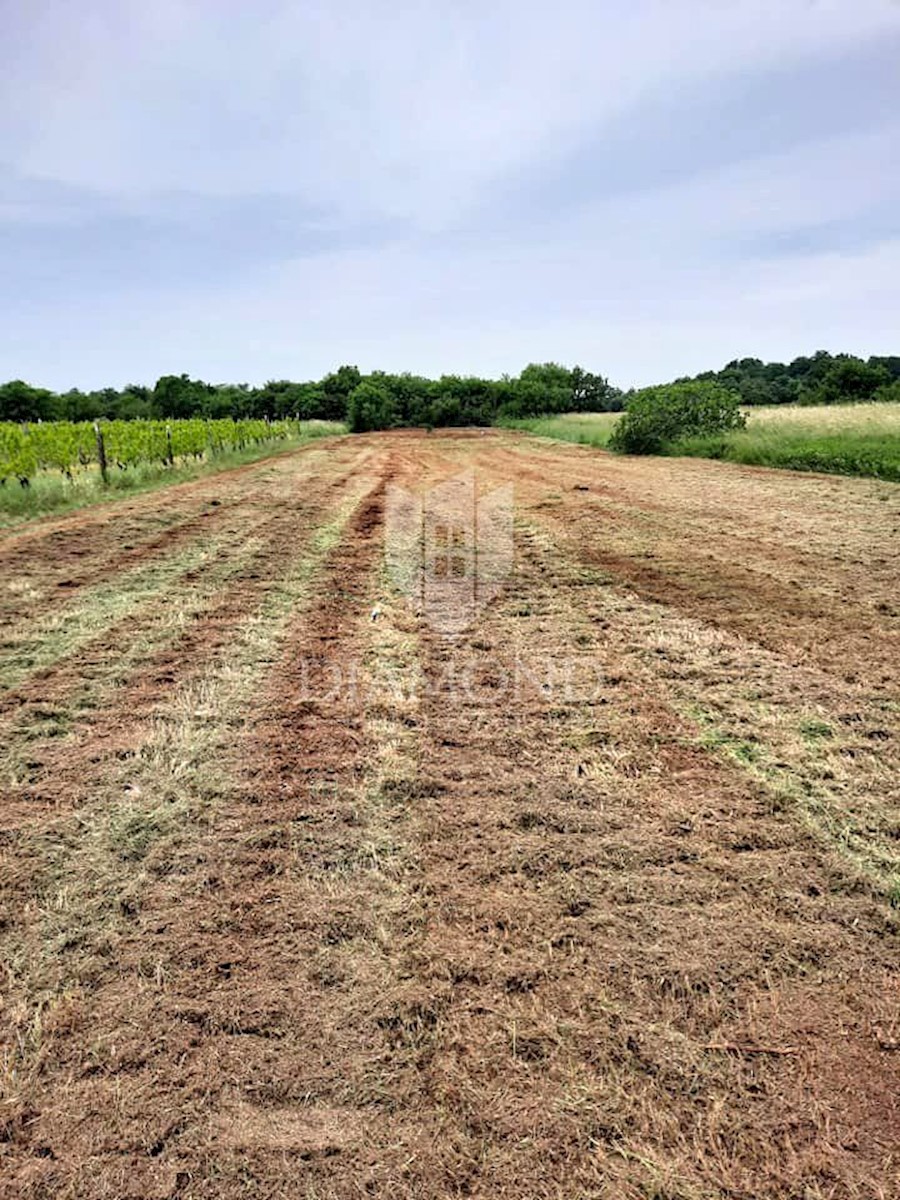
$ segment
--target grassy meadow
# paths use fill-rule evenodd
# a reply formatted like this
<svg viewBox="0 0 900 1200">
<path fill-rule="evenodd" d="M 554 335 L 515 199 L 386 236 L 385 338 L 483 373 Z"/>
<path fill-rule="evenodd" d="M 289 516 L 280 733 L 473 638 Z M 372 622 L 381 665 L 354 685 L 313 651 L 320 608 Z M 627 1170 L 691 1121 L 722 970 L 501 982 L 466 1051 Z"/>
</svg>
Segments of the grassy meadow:
<svg viewBox="0 0 900 1200">
<path fill-rule="evenodd" d="M 581 412 L 520 419 L 507 419 L 500 422 L 504 428 L 520 429 L 538 436 L 588 445 L 597 448 L 605 448 L 620 414 L 616 413 L 585 413 Z"/>
<path fill-rule="evenodd" d="M 747 429 L 726 435 L 684 439 L 673 447 L 672 453 L 724 459 L 739 463 L 836 474 L 866 476 L 900 482 L 900 404 L 872 403 L 819 407 L 762 408 L 749 410 Z"/>
<path fill-rule="evenodd" d="M 747 410 L 747 428 L 733 433 L 683 439 L 670 446 L 670 454 L 715 458 L 739 463 L 797 470 L 872 477 L 900 482 L 900 404 L 873 403 L 810 407 L 786 406 L 760 407 Z M 511 422 L 512 426 L 543 436 L 602 448 L 606 446 L 619 414 L 601 413 L 591 414 L 581 413 Z"/>
</svg>

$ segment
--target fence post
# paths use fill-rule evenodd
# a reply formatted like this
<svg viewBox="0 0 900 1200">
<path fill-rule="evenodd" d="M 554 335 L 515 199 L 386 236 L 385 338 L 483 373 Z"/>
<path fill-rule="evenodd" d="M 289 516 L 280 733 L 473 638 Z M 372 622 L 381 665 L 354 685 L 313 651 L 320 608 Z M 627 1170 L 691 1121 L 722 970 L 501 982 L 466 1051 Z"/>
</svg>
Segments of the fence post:
<svg viewBox="0 0 900 1200">
<path fill-rule="evenodd" d="M 97 452 L 101 475 L 104 484 L 108 484 L 108 471 L 104 437 L 100 426 L 99 421 L 94 423 L 94 429 L 96 437 Z"/>
</svg>

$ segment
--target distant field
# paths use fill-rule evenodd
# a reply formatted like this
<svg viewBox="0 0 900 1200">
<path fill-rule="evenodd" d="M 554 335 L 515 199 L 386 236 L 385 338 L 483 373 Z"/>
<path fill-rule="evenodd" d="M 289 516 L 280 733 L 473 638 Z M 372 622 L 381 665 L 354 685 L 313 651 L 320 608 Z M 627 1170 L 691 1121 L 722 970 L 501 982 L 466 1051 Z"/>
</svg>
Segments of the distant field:
<svg viewBox="0 0 900 1200">
<path fill-rule="evenodd" d="M 748 427 L 737 433 L 685 439 L 672 447 L 672 454 L 722 459 L 739 463 L 836 474 L 867 476 L 900 482 L 900 404 L 875 404 L 805 407 L 766 407 L 747 410 Z M 519 421 L 513 424 L 538 435 L 600 447 L 607 445 L 618 414 L 575 414 Z"/>
</svg>

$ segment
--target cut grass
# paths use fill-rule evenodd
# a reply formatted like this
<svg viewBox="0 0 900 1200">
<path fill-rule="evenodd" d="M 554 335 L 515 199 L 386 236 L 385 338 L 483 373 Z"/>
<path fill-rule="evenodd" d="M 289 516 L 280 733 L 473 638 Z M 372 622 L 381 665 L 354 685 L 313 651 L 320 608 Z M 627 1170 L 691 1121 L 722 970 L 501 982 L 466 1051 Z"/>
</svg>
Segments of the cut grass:
<svg viewBox="0 0 900 1200">
<path fill-rule="evenodd" d="M 803 698 L 822 685 L 806 668 L 787 665 L 776 655 L 690 617 L 608 587 L 594 594 L 593 609 L 604 618 L 604 648 L 617 647 L 620 662 L 658 696 L 674 716 L 692 723 L 694 732 L 684 745 L 698 747 L 746 775 L 773 813 L 781 813 L 815 838 L 835 859 L 848 879 L 889 900 L 900 886 L 900 853 L 897 848 L 898 796 L 892 785 L 893 767 L 883 759 L 881 733 L 889 715 L 875 697 L 866 702 L 849 690 L 812 708 Z M 529 546 L 550 566 L 546 574 L 569 589 L 576 584 L 577 561 L 568 546 L 555 545 L 536 527 L 530 528 Z M 623 768 L 614 739 L 590 737 L 578 744 L 587 758 L 593 751 L 598 767 L 604 755 L 617 771 Z M 839 717 L 855 704 L 861 720 L 844 726 Z M 768 700 L 748 699 L 748 693 Z"/>
<path fill-rule="evenodd" d="M 105 634 L 115 640 L 115 625 L 155 598 L 164 590 L 172 587 L 186 573 L 213 564 L 227 543 L 227 534 L 201 543 L 190 544 L 183 552 L 160 561 L 153 561 L 111 579 L 86 592 L 71 603 L 16 628 L 2 643 L 3 661 L 0 667 L 0 690 L 18 687 L 35 672 L 43 670 L 76 653 L 93 640 Z M 130 647 L 124 646 L 121 651 L 126 655 Z"/>
<path fill-rule="evenodd" d="M 0 832 L 3 999 L 0 1058 L 0 1151 L 9 1195 L 81 1197 L 190 1195 L 194 1200 L 385 1195 L 401 1200 L 447 1197 L 714 1200 L 887 1196 L 896 1194 L 898 883 L 872 888 L 857 863 L 878 872 L 897 830 L 894 511 L 895 486 L 749 472 L 678 460 L 618 459 L 515 436 L 434 434 L 345 439 L 311 455 L 333 474 L 316 503 L 293 506 L 238 479 L 231 523 L 285 550 L 269 554 L 217 620 L 195 629 L 201 659 L 177 658 L 140 707 L 114 693 L 95 726 L 75 729 L 70 759 L 54 744 L 40 768 L 40 795 L 12 793 Z M 443 639 L 394 592 L 382 557 L 386 487 L 426 485 L 464 463 L 473 450 L 486 482 L 516 482 L 516 550 L 502 594 L 459 639 Z M 306 578 L 300 555 L 365 471 L 366 500 Z M 36 692 L 34 709 L 55 719 L 71 695 L 56 680 L 54 709 Z M 298 493 L 306 484 L 278 463 L 260 472 Z M 64 538 L 34 549 L 68 573 Z M 575 459 L 584 496 L 563 484 Z M 205 589 L 218 560 L 184 586 Z M 93 681 L 95 655 L 76 655 Z M 596 495 L 613 474 L 616 499 Z"/>
<path fill-rule="evenodd" d="M 149 618 L 141 627 L 116 640 L 122 652 L 104 657 L 98 653 L 93 671 L 80 677 L 63 700 L 55 697 L 36 703 L 22 698 L 19 705 L 0 718 L 0 736 L 6 744 L 6 757 L 0 757 L 0 775 L 10 787 L 25 787 L 35 765 L 33 743 L 72 737 L 74 726 L 112 702 L 132 671 L 173 642 L 195 621 L 200 618 L 224 587 L 261 553 L 263 542 L 251 537 L 240 553 L 216 563 L 205 570 L 193 589 L 179 593 L 176 586 L 179 580 L 169 577 L 166 586 L 173 589 L 164 605 L 151 614 L 147 610 L 160 593 L 154 593 L 147 605 L 135 603 L 131 615 L 144 610 Z M 100 611 L 91 607 L 75 622 L 81 641 L 62 641 L 65 624 L 48 638 L 55 657 L 41 665 L 52 668 L 101 636 L 110 627 L 100 620 Z M 202 567 L 216 551 L 207 544 L 204 555 L 190 569 Z M 5 683 L 0 671 L 0 689 Z M 27 674 L 17 682 L 27 681 Z"/>
<path fill-rule="evenodd" d="M 298 613 L 314 602 L 328 556 L 341 539 L 366 489 L 358 487 L 311 539 L 309 547 L 272 586 L 259 606 L 242 620 L 224 654 L 216 657 L 202 676 L 177 689 L 164 710 L 154 717 L 136 753 L 119 758 L 109 774 L 92 782 L 92 794 L 73 820 L 25 834 L 18 839 L 18 880 L 27 897 L 31 918 L 27 932 L 19 930 L 5 944 L 7 973 L 14 986 L 22 1030 L 39 1027 L 42 1010 L 57 1005 L 66 994 L 90 983 L 92 974 L 122 931 L 148 875 L 165 873 L 189 831 L 206 828 L 215 808 L 234 789 L 224 761 L 240 721 L 234 714 L 245 711 Z M 40 1039 L 23 1035 L 0 1063 L 0 1102 L 11 1103 L 35 1068 Z"/>
<path fill-rule="evenodd" d="M 111 469 L 107 485 L 103 484 L 98 468 L 92 466 L 78 472 L 70 479 L 55 471 L 45 471 L 36 476 L 28 487 L 23 487 L 13 480 L 7 480 L 0 488 L 0 529 L 57 512 L 64 512 L 165 487 L 170 484 L 184 482 L 257 461 L 294 449 L 314 438 L 344 434 L 347 428 L 339 422 L 312 421 L 304 423 L 299 437 L 222 452 L 202 459 L 182 462 L 171 468 L 164 464 L 146 463 L 125 470 Z"/>
</svg>

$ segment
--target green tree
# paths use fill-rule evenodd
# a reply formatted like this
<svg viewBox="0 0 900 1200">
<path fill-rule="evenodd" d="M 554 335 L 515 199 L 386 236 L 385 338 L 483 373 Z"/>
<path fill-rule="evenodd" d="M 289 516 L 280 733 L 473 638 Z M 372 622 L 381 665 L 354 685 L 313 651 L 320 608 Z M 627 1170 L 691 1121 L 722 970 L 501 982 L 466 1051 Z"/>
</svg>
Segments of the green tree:
<svg viewBox="0 0 900 1200">
<path fill-rule="evenodd" d="M 201 412 L 210 392 L 210 385 L 198 380 L 191 380 L 187 374 L 162 376 L 157 382 L 154 391 L 154 405 L 162 418 L 185 419 Z"/>
<path fill-rule="evenodd" d="M 153 390 L 143 385 L 129 384 L 123 388 L 117 400 L 114 411 L 108 415 L 127 420 L 140 419 L 150 419 L 157 415 L 155 410 Z"/>
<path fill-rule="evenodd" d="M 897 378 L 879 388 L 877 392 L 872 396 L 872 400 L 880 402 L 900 404 L 900 378 Z"/>
<path fill-rule="evenodd" d="M 352 432 L 362 432 L 393 427 L 398 423 L 398 413 L 395 400 L 390 391 L 383 381 L 369 377 L 362 380 L 350 394 L 347 407 L 347 420 Z"/>
<path fill-rule="evenodd" d="M 741 411 L 738 395 L 713 381 L 693 381 L 647 388 L 635 393 L 628 399 L 625 412 L 613 431 L 609 446 L 614 450 L 630 454 L 659 454 L 682 437 L 726 432 L 743 427 L 746 421 Z"/>
<path fill-rule="evenodd" d="M 801 400 L 806 403 L 829 404 L 866 401 L 872 398 L 879 389 L 890 383 L 891 377 L 886 367 L 880 364 L 874 366 L 852 356 L 839 356 L 832 361 L 815 386 L 801 396 Z"/>
<path fill-rule="evenodd" d="M 871 356 L 868 361 L 868 366 L 882 366 L 888 373 L 892 380 L 900 380 L 900 356 Z"/>
<path fill-rule="evenodd" d="M 571 409 L 574 402 L 573 371 L 557 363 L 549 362 L 541 364 L 533 363 L 525 367 L 521 372 L 518 379 L 520 396 L 521 415 L 537 415 L 541 413 L 563 412 Z"/>
<path fill-rule="evenodd" d="M 607 379 L 600 375 L 584 371 L 580 366 L 575 366 L 571 373 L 571 384 L 572 394 L 571 411 L 587 411 L 591 412 L 612 411 L 620 411 L 622 407 L 622 395 L 620 390 L 610 385 Z"/>
<path fill-rule="evenodd" d="M 76 422 L 94 421 L 104 415 L 100 399 L 93 393 L 85 393 L 77 389 L 71 389 L 59 397 L 60 413 L 60 419 Z"/>
<path fill-rule="evenodd" d="M 57 414 L 57 396 L 51 391 L 34 387 L 21 380 L 14 380 L 0 385 L 0 421 L 23 422 L 53 419 Z"/>
<path fill-rule="evenodd" d="M 347 417 L 349 396 L 362 381 L 362 377 L 357 366 L 342 365 L 337 371 L 325 376 L 321 382 L 324 399 L 324 409 L 321 415 L 324 419 L 335 420 L 343 420 Z"/>
</svg>

